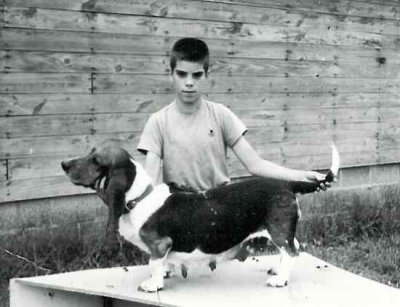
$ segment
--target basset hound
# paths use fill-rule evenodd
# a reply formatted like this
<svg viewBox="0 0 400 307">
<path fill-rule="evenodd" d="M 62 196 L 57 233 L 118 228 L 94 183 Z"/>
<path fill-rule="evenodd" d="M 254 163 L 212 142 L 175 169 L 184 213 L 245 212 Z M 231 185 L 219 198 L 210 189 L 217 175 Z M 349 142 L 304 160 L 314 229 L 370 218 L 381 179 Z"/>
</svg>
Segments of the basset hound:
<svg viewBox="0 0 400 307">
<path fill-rule="evenodd" d="M 269 238 L 279 250 L 281 255 L 280 265 L 274 271 L 274 275 L 267 278 L 267 284 L 274 287 L 281 287 L 287 285 L 293 260 L 298 254 L 298 244 L 295 238 L 296 228 L 300 214 L 296 193 L 310 193 L 316 191 L 322 181 L 308 182 L 285 181 L 269 178 L 252 178 L 201 192 L 181 192 L 171 193 L 168 185 L 162 184 L 154 186 L 150 178 L 142 166 L 130 156 L 126 150 L 106 143 L 94 149 L 86 156 L 62 162 L 62 167 L 72 183 L 94 189 L 109 207 L 109 219 L 107 229 L 107 240 L 113 240 L 117 233 L 125 239 L 150 254 L 151 276 L 139 285 L 139 290 L 153 292 L 163 289 L 166 272 L 177 268 L 185 278 L 191 262 L 207 265 L 213 270 L 218 262 L 243 256 L 243 249 L 250 240 L 260 236 Z M 336 148 L 332 145 L 332 166 L 323 181 L 333 182 L 339 170 L 339 155 Z"/>
</svg>

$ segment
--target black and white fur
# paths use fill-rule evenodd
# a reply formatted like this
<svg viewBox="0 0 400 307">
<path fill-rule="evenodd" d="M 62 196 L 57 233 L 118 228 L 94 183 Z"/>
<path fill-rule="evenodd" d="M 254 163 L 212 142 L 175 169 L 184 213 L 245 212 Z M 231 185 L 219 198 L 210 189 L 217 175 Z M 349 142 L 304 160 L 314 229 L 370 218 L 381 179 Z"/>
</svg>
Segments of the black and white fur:
<svg viewBox="0 0 400 307">
<path fill-rule="evenodd" d="M 261 236 L 268 237 L 279 249 L 281 256 L 280 265 L 274 270 L 275 275 L 266 280 L 268 285 L 278 287 L 287 285 L 293 260 L 298 255 L 295 234 L 300 212 L 296 197 L 296 193 L 308 193 L 316 191 L 322 181 L 308 182 L 284 181 L 275 179 L 259 178 L 250 179 L 198 193 L 180 192 L 171 194 L 168 185 L 162 184 L 154 187 L 150 178 L 140 164 L 124 154 L 117 154 L 125 157 L 123 163 L 130 173 L 128 183 L 122 180 L 124 197 L 124 201 L 113 201 L 113 206 L 120 206 L 111 210 L 118 222 L 118 231 L 124 238 L 150 254 L 151 276 L 140 284 L 139 289 L 148 292 L 154 292 L 164 288 L 164 276 L 167 269 L 178 268 L 185 277 L 191 262 L 202 263 L 214 269 L 217 262 L 235 258 L 250 239 Z M 331 168 L 323 181 L 333 182 L 339 170 L 339 154 L 333 145 Z M 103 168 L 103 172 L 99 172 L 96 178 L 92 178 L 93 184 L 106 178 L 105 182 L 112 180 L 107 172 L 107 166 Z M 74 167 L 70 167 L 73 163 L 64 162 L 63 166 L 73 183 L 79 184 L 78 180 L 73 180 Z M 130 212 L 126 208 L 126 204 L 129 200 L 142 198 Z M 141 196 L 152 187 L 152 193 L 146 192 L 146 197 Z M 85 164 L 92 160 L 85 157 Z"/>
</svg>

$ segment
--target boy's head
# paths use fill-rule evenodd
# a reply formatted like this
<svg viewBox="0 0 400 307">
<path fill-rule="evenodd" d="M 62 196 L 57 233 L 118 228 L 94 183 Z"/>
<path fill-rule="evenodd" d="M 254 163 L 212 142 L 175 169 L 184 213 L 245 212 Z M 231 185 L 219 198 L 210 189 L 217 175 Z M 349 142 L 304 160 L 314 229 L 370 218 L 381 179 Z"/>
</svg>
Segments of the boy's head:
<svg viewBox="0 0 400 307">
<path fill-rule="evenodd" d="M 170 59 L 170 63 L 171 73 L 173 73 L 178 61 L 183 61 L 199 63 L 203 65 L 204 70 L 206 74 L 208 73 L 209 63 L 209 51 L 206 43 L 199 39 L 195 38 L 184 38 L 177 41 L 174 45 L 171 51 Z"/>
</svg>

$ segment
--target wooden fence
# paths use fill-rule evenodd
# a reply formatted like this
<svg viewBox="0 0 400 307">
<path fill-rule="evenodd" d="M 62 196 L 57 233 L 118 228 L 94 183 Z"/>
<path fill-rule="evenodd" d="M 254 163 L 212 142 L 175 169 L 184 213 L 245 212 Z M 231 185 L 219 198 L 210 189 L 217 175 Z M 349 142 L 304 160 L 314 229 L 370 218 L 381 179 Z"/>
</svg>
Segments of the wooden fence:
<svg viewBox="0 0 400 307">
<path fill-rule="evenodd" d="M 97 142 L 110 137 L 122 140 L 131 153 L 140 158 L 135 149 L 141 131 L 149 115 L 171 101 L 173 96 L 168 77 L 168 53 L 173 43 L 180 37 L 193 36 L 204 39 L 210 47 L 212 63 L 207 94 L 211 100 L 227 104 L 249 127 L 248 139 L 263 157 L 290 167 L 313 169 L 328 168 L 330 161 L 330 144 L 333 140 L 339 148 L 344 167 L 400 162 L 400 0 L 394 0 L 192 0 L 188 1 L 104 0 L 0 0 L 0 202 L 87 193 L 68 182 L 60 167 L 60 160 L 85 153 Z M 230 153 L 232 177 L 246 174 Z"/>
</svg>

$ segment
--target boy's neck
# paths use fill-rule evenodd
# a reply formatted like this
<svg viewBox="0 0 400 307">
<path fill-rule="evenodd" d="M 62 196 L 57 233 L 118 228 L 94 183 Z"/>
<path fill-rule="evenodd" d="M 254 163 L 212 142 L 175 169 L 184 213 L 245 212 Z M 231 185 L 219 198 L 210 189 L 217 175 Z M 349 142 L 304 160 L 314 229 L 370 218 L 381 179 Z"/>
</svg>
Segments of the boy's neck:
<svg viewBox="0 0 400 307">
<path fill-rule="evenodd" d="M 185 114 L 189 114 L 187 115 L 193 114 L 199 109 L 203 101 L 201 97 L 196 101 L 191 103 L 186 103 L 177 98 L 175 101 L 177 107 L 179 112 Z"/>
</svg>

